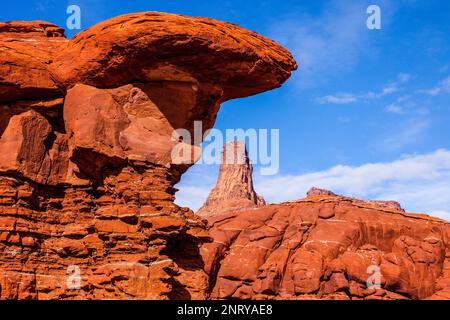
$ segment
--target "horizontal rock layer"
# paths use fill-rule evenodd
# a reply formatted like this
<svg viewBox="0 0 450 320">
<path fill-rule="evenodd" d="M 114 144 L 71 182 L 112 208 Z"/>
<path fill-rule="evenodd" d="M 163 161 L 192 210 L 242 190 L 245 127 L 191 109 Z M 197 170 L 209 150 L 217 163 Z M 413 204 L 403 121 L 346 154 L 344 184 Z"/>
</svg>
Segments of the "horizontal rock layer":
<svg viewBox="0 0 450 320">
<path fill-rule="evenodd" d="M 200 216 L 205 218 L 209 218 L 222 215 L 226 213 L 246 210 L 263 206 L 266 204 L 264 199 L 254 191 L 252 172 L 253 174 L 253 167 L 248 156 L 244 141 L 232 141 L 225 144 L 222 151 L 222 162 L 220 167 L 218 179 L 216 185 L 210 193 L 205 203 L 196 213 Z"/>
<path fill-rule="evenodd" d="M 174 130 L 181 128 L 193 133 L 194 121 L 202 121 L 204 131 L 212 127 L 221 103 L 229 99 L 258 93 L 278 87 L 289 77 L 296 64 L 289 52 L 270 40 L 236 26 L 209 19 L 159 13 L 139 13 L 114 18 L 82 32 L 71 40 L 65 39 L 63 29 L 44 21 L 0 23 L 0 193 L 0 299 L 203 299 L 208 297 L 208 277 L 199 253 L 200 244 L 209 240 L 206 222 L 195 216 L 191 210 L 180 208 L 174 204 L 175 184 L 192 163 L 174 161 L 173 148 L 181 144 L 185 150 L 193 150 L 202 141 L 179 141 Z"/>
</svg>

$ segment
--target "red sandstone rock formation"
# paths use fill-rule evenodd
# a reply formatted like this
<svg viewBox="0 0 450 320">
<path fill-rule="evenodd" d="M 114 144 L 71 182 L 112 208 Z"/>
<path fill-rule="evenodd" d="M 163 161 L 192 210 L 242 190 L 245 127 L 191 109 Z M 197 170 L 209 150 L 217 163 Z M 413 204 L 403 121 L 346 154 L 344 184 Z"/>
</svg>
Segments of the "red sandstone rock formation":
<svg viewBox="0 0 450 320">
<path fill-rule="evenodd" d="M 222 153 L 222 163 L 220 168 L 219 175 L 216 185 L 209 195 L 203 207 L 198 210 L 197 214 L 208 219 L 215 216 L 219 216 L 231 212 L 235 212 L 260 207 L 265 205 L 264 199 L 255 192 L 253 184 L 252 171 L 253 169 L 246 150 L 245 142 L 239 141 L 233 141 L 224 145 Z"/>
<path fill-rule="evenodd" d="M 98 24 L 67 41 L 61 28 L 45 22 L 22 22 L 0 23 L 0 167 L 0 299 L 104 299 L 147 299 L 206 298 L 208 281 L 199 252 L 199 244 L 209 239 L 205 222 L 188 210 L 174 205 L 175 185 L 189 166 L 171 163 L 171 149 L 179 141 L 172 141 L 172 130 L 179 128 L 193 130 L 193 121 L 202 120 L 204 130 L 211 128 L 221 103 L 229 99 L 251 95 L 278 87 L 289 77 L 296 64 L 289 52 L 272 41 L 233 25 L 213 20 L 158 13 L 141 13 L 122 16 Z"/>
<path fill-rule="evenodd" d="M 359 200 L 315 190 L 306 199 L 254 209 L 258 201 L 249 184 L 244 184 L 244 199 L 250 199 L 252 210 L 230 213 L 210 218 L 211 229 L 190 210 L 180 208 L 173 203 L 176 184 L 189 165 L 172 164 L 170 153 L 175 142 L 170 139 L 175 128 L 192 130 L 194 120 L 202 120 L 204 131 L 212 126 L 221 102 L 262 92 L 280 86 L 296 66 L 290 54 L 273 42 L 236 26 L 212 20 L 155 13 L 144 13 L 117 17 L 86 30 L 70 41 L 65 38 L 61 28 L 45 22 L 22 22 L 0 23 L 0 216 L 0 299 L 68 299 L 81 298 L 146 299 L 207 298 L 211 291 L 211 298 L 296 299 L 450 299 L 450 230 L 447 222 L 424 215 L 406 214 L 396 203 Z M 367 289 L 369 266 L 380 267 L 382 289 Z M 238 181 L 249 174 L 250 165 L 242 167 Z M 214 204 L 220 203 L 217 196 L 208 210 L 214 212 Z M 210 236 L 215 240 L 199 248 Z M 232 187 L 237 182 L 225 179 Z"/>
<path fill-rule="evenodd" d="M 206 269 L 210 276 L 210 288 L 213 299 L 426 299 L 450 299 L 450 223 L 427 215 L 407 214 L 395 205 L 372 201 L 364 201 L 336 195 L 326 190 L 312 189 L 306 199 L 275 205 L 269 205 L 258 209 L 231 213 L 209 219 L 211 235 L 215 242 L 204 244 L 201 249 Z M 380 271 L 380 288 L 368 287 L 367 282 L 374 271 Z"/>
<path fill-rule="evenodd" d="M 324 189 L 313 187 L 307 192 L 307 197 L 325 196 L 337 196 L 336 194 L 331 191 Z"/>
<path fill-rule="evenodd" d="M 397 211 L 401 211 L 405 212 L 405 211 L 398 202 L 394 201 L 390 201 L 370 200 L 365 200 L 352 198 L 348 198 L 355 202 L 359 202 L 359 203 L 378 206 L 380 207 L 392 209 Z M 307 192 L 307 197 L 326 196 L 339 196 L 337 195 L 331 191 L 314 187 Z"/>
</svg>

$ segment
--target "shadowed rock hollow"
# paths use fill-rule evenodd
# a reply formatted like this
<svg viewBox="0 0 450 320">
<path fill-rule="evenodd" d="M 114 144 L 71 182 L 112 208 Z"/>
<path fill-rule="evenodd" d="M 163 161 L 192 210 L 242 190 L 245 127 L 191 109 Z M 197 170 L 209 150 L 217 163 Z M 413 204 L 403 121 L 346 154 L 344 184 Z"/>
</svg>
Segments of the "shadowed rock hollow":
<svg viewBox="0 0 450 320">
<path fill-rule="evenodd" d="M 199 251 L 199 245 L 209 239 L 206 223 L 187 209 L 180 208 L 174 204 L 175 185 L 189 166 L 172 163 L 171 150 L 179 142 L 172 140 L 172 131 L 181 127 L 193 132 L 194 120 L 203 121 L 203 131 L 212 127 L 221 103 L 230 99 L 248 96 L 279 87 L 297 66 L 289 52 L 274 42 L 237 26 L 213 20 L 160 13 L 138 13 L 113 18 L 82 32 L 71 40 L 65 39 L 63 29 L 46 22 L 18 22 L 0 23 L 0 177 L 0 299 L 69 299 L 76 298 L 99 299 L 202 299 L 207 297 L 208 278 Z"/>
</svg>

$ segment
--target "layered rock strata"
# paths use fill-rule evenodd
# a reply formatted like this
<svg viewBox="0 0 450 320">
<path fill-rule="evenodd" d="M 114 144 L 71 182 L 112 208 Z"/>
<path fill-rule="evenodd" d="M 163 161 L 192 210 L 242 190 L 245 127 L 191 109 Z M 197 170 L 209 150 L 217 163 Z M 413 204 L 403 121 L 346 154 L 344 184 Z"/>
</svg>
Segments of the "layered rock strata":
<svg viewBox="0 0 450 320">
<path fill-rule="evenodd" d="M 401 211 L 405 212 L 405 211 L 401 206 L 401 204 L 395 201 L 373 200 L 364 200 L 355 198 L 351 198 L 342 196 L 341 197 L 350 199 L 350 200 L 364 204 L 371 205 L 373 205 L 381 207 L 393 209 L 397 211 Z M 307 197 L 326 196 L 338 196 L 338 195 L 329 190 L 313 187 L 307 192 Z"/>
<path fill-rule="evenodd" d="M 342 299 L 346 300 L 371 299 L 393 300 L 402 299 L 450 299 L 450 224 L 446 221 L 426 215 L 405 213 L 397 203 L 390 202 L 368 201 L 339 196 L 329 191 L 314 188 L 306 199 L 210 217 L 210 234 L 215 242 L 203 244 L 201 250 L 206 270 L 210 276 L 210 289 L 212 299 Z M 223 210 L 220 205 L 217 210 Z"/>
<path fill-rule="evenodd" d="M 237 26 L 213 20 L 160 13 L 137 13 L 110 19 L 80 33 L 71 40 L 65 39 L 63 29 L 46 22 L 16 22 L 0 23 L 0 170 L 0 299 L 203 299 L 208 297 L 208 277 L 199 253 L 199 244 L 209 240 L 206 223 L 191 212 L 174 204 L 175 185 L 191 164 L 173 161 L 173 147 L 181 143 L 191 149 L 195 147 L 193 141 L 176 141 L 173 130 L 181 128 L 193 133 L 194 121 L 202 121 L 204 131 L 212 127 L 221 103 L 230 99 L 252 95 L 278 87 L 289 77 L 296 64 L 289 52 L 274 42 Z"/>
<path fill-rule="evenodd" d="M 263 206 L 266 204 L 264 198 L 258 195 L 254 189 L 252 176 L 253 168 L 246 149 L 245 142 L 241 141 L 231 141 L 224 145 L 222 153 L 222 163 L 220 167 L 218 179 L 216 185 L 212 190 L 207 199 L 203 207 L 198 210 L 197 214 L 203 217 L 208 218 L 222 215 L 229 212 L 235 212 Z"/>
</svg>

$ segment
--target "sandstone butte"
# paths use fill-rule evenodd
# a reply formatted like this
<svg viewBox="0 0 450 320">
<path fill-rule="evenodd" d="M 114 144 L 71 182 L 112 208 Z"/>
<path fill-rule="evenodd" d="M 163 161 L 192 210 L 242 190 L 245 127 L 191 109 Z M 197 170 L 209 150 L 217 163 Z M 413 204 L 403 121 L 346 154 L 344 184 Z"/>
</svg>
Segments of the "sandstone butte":
<svg viewBox="0 0 450 320">
<path fill-rule="evenodd" d="M 243 211 L 254 208 L 260 207 L 266 205 L 264 198 L 260 196 L 255 192 L 253 184 L 253 175 L 252 177 L 253 168 L 246 149 L 245 142 L 239 141 L 233 141 L 224 145 L 222 152 L 222 162 L 217 183 L 215 187 L 211 192 L 203 207 L 198 210 L 196 214 L 205 218 L 210 218 L 216 216 L 220 216 L 227 213 Z"/>
<path fill-rule="evenodd" d="M 194 121 L 203 121 L 203 130 L 211 129 L 221 103 L 230 99 L 249 96 L 279 87 L 298 66 L 288 51 L 274 42 L 238 26 L 209 19 L 162 13 L 137 13 L 117 17 L 91 27 L 69 40 L 64 37 L 64 30 L 48 22 L 1 22 L 0 28 L 0 299 L 208 299 L 209 279 L 199 252 L 199 246 L 210 239 L 206 222 L 187 208 L 181 208 L 174 204 L 175 185 L 190 165 L 171 163 L 171 150 L 178 141 L 172 141 L 172 132 L 180 127 L 193 132 Z"/>
<path fill-rule="evenodd" d="M 409 299 L 450 299 L 450 226 L 448 222 L 426 215 L 406 213 L 397 202 L 361 200 L 337 195 L 327 190 L 312 188 L 305 199 L 274 205 L 265 205 L 257 202 L 251 176 L 252 170 L 248 159 L 241 164 L 229 165 L 225 158 L 221 167 L 219 178 L 205 205 L 197 213 L 209 220 L 210 234 L 214 241 L 202 244 L 201 253 L 209 279 L 209 291 L 211 299 L 329 299 L 338 300 L 379 299 L 386 300 Z M 244 205 L 237 211 L 234 200 Z M 239 148 L 246 148 L 240 143 Z"/>
</svg>

